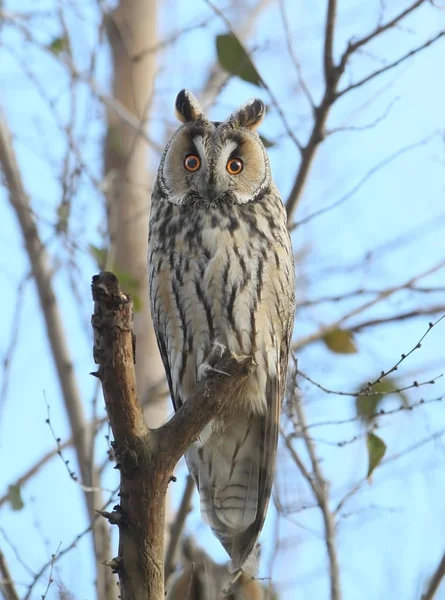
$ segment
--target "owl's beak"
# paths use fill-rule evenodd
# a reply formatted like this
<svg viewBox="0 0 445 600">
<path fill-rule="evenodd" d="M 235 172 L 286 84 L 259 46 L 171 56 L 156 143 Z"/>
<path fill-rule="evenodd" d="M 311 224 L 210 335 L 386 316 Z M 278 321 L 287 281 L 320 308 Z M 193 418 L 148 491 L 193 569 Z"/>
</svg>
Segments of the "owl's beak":
<svg viewBox="0 0 445 600">
<path fill-rule="evenodd" d="M 213 183 L 208 182 L 206 188 L 206 197 L 210 202 L 214 202 L 218 200 L 219 196 L 221 195 L 215 184 Z"/>
</svg>

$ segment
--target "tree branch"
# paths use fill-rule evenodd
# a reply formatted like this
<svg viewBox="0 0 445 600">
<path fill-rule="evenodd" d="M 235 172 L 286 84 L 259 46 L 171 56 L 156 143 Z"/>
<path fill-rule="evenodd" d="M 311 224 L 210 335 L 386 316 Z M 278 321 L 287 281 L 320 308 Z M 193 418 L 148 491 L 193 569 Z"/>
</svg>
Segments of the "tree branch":
<svg viewBox="0 0 445 600">
<path fill-rule="evenodd" d="M 324 49 L 324 72 L 326 85 L 329 86 L 334 69 L 333 51 L 334 39 L 334 34 L 337 10 L 337 0 L 328 0 L 328 7 L 325 32 Z"/>
<path fill-rule="evenodd" d="M 370 33 L 366 36 L 354 42 L 349 42 L 347 48 L 343 54 L 339 65 L 344 68 L 349 58 L 352 54 L 382 33 L 396 26 L 399 22 L 422 4 L 426 3 L 426 0 L 416 0 L 412 4 L 402 11 L 392 19 L 383 25 L 379 25 Z"/>
<path fill-rule="evenodd" d="M 0 592 L 5 600 L 19 600 L 19 596 L 15 588 L 14 582 L 11 576 L 9 568 L 3 553 L 2 553 L 0 549 Z"/>
<path fill-rule="evenodd" d="M 331 600 L 341 600 L 340 572 L 335 541 L 336 536 L 334 516 L 329 507 L 329 486 L 324 476 L 316 454 L 315 445 L 309 434 L 305 413 L 301 401 L 301 395 L 296 387 L 295 383 L 292 406 L 295 410 L 295 430 L 300 430 L 303 438 L 312 468 L 312 475 L 308 470 L 298 454 L 293 447 L 290 438 L 284 434 L 284 440 L 286 445 L 302 474 L 309 484 L 316 499 L 322 515 L 324 527 L 324 531 L 329 564 L 330 580 L 330 596 Z M 295 368 L 295 378 L 297 371 L 297 365 Z"/>
<path fill-rule="evenodd" d="M 428 587 L 426 591 L 422 596 L 422 600 L 432 600 L 436 594 L 442 581 L 445 576 L 445 552 L 441 559 L 437 568 L 433 574 L 430 580 Z"/>
<path fill-rule="evenodd" d="M 73 363 L 68 346 L 62 318 L 53 286 L 49 257 L 39 235 L 28 197 L 23 184 L 12 142 L 11 134 L 4 116 L 0 111 L 0 163 L 2 167 L 11 205 L 15 212 L 21 229 L 37 290 L 43 316 L 45 321 L 48 338 L 72 433 L 82 481 L 87 487 L 99 488 L 95 470 L 90 469 L 90 460 L 89 453 L 91 432 L 85 417 L 80 394 L 75 377 Z M 107 600 L 114 597 L 116 588 L 114 580 L 102 566 L 103 561 L 108 558 L 110 545 L 106 523 L 96 523 L 93 528 L 93 537 L 96 561 L 98 594 L 100 599 Z M 89 492 L 84 494 L 89 520 L 91 520 L 95 506 L 104 504 L 99 492 Z"/>
<path fill-rule="evenodd" d="M 318 330 L 294 342 L 293 347 L 294 351 L 323 338 L 329 333 L 337 329 L 351 318 L 362 313 L 403 289 L 409 289 L 416 281 L 441 269 L 445 266 L 445 260 L 440 262 L 421 273 L 400 284 L 384 290 L 374 298 L 354 308 L 349 312 L 330 324 L 321 326 Z"/>
<path fill-rule="evenodd" d="M 252 357 L 236 357 L 226 351 L 209 376 L 199 383 L 191 396 L 164 426 L 153 430 L 146 426 L 137 393 L 134 366 L 133 310 L 130 298 L 121 292 L 115 274 L 105 272 L 93 277 L 92 289 L 94 304 L 92 323 L 94 331 L 94 358 L 99 367 L 97 374 L 102 383 L 107 410 L 115 440 L 114 447 L 121 478 L 120 494 L 121 504 L 114 512 L 106 515 L 110 522 L 119 524 L 119 555 L 107 564 L 119 575 L 123 600 L 157 600 L 164 597 L 164 538 L 165 496 L 175 465 L 185 451 L 210 421 L 224 410 L 230 410 L 232 402 L 236 402 L 249 375 L 255 367 Z"/>
<path fill-rule="evenodd" d="M 398 66 L 421 51 L 425 49 L 433 44 L 445 35 L 445 31 L 442 31 L 432 38 L 428 40 L 421 45 L 407 53 L 397 60 L 379 69 L 358 81 L 348 86 L 342 90 L 338 91 L 337 98 L 341 97 L 351 90 L 356 89 L 367 83 L 376 77 Z"/>
<path fill-rule="evenodd" d="M 353 89 L 363 85 L 384 72 L 398 65 L 435 42 L 445 34 L 443 31 L 419 47 L 406 54 L 398 60 L 378 70 L 359 81 L 346 87 L 342 90 L 338 91 L 339 82 L 347 66 L 348 60 L 354 52 L 385 31 L 395 26 L 405 17 L 427 0 L 418 0 L 385 24 L 379 26 L 372 32 L 363 38 L 354 42 L 350 42 L 337 65 L 333 61 L 333 49 L 337 4 L 335 0 L 329 0 L 326 19 L 324 42 L 324 63 L 325 87 L 321 102 L 314 110 L 315 116 L 308 142 L 301 150 L 301 160 L 296 177 L 286 204 L 288 219 L 290 221 L 300 199 L 319 145 L 326 136 L 325 126 L 331 109 L 336 100 Z"/>
<path fill-rule="evenodd" d="M 186 484 L 183 495 L 182 500 L 174 521 L 170 528 L 170 536 L 165 558 L 165 582 L 167 582 L 170 576 L 174 572 L 175 566 L 175 558 L 181 535 L 183 531 L 187 517 L 191 509 L 191 504 L 193 493 L 195 488 L 193 480 L 190 474 L 188 474 L 186 480 Z"/>
<path fill-rule="evenodd" d="M 332 54 L 336 11 L 336 0 L 329 0 L 326 19 L 324 49 L 325 87 L 322 99 L 319 105 L 314 108 L 315 117 L 307 145 L 301 148 L 301 162 L 293 185 L 286 204 L 288 220 L 290 222 L 293 214 L 302 195 L 303 190 L 319 145 L 323 140 L 325 136 L 325 128 L 330 110 L 337 97 L 337 89 L 339 81 L 343 71 L 334 66 Z"/>
</svg>

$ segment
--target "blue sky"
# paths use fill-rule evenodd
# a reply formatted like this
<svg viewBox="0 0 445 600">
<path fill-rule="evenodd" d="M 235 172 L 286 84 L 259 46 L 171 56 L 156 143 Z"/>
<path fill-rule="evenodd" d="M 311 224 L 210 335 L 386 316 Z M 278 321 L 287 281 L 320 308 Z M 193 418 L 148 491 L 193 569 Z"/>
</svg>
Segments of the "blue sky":
<svg viewBox="0 0 445 600">
<path fill-rule="evenodd" d="M 366 129 L 341 131 L 328 137 L 320 148 L 298 210 L 298 221 L 348 194 L 376 164 L 409 145 L 430 139 L 381 168 L 343 205 L 297 228 L 292 237 L 296 252 L 299 300 L 340 293 L 357 288 L 386 289 L 426 270 L 445 258 L 444 225 L 445 156 L 443 147 L 445 80 L 440 76 L 445 42 L 441 42 L 341 100 L 333 109 L 327 128 L 349 127 Z M 0 101 L 7 114 L 25 184 L 57 270 L 54 278 L 87 414 L 91 414 L 95 382 L 87 375 L 92 369 L 91 342 L 88 328 L 90 279 L 97 269 L 88 254 L 88 244 L 100 242 L 103 214 L 101 197 L 84 175 L 72 203 L 71 235 L 78 247 L 74 277 L 85 302 L 80 306 L 71 290 L 67 267 L 67 244 L 53 234 L 57 207 L 61 199 L 60 171 L 66 144 L 54 117 L 23 68 L 32 71 L 53 100 L 62 123 L 70 117 L 71 99 L 64 72 L 54 59 L 24 41 L 11 26 L 3 25 L 0 43 Z M 440 435 L 436 440 L 376 471 L 371 484 L 366 484 L 343 509 L 338 528 L 338 549 L 345 599 L 392 598 L 415 600 L 444 550 L 443 476 L 441 467 L 444 449 Z M 34 288 L 31 281 L 25 287 L 18 343 L 10 369 L 8 394 L 0 410 L 1 491 L 55 443 L 45 422 L 48 402 L 55 434 L 65 440 L 69 433 Z M 296 468 L 283 448 L 278 460 L 277 493 L 282 503 L 294 512 L 278 520 L 281 548 L 271 573 L 269 568 L 277 516 L 271 509 L 263 537 L 265 550 L 261 576 L 271 576 L 283 599 L 327 598 L 327 568 L 320 516 Z M 80 486 L 69 479 L 63 462 L 57 458 L 23 489 L 25 511 L 0 510 L 0 525 L 25 562 L 35 571 L 59 546 L 69 544 L 86 525 Z M 350 391 L 396 362 L 425 333 L 429 316 L 357 334 L 357 355 L 338 355 L 328 351 L 322 343 L 313 344 L 298 354 L 301 368 L 326 386 Z M 227 30 L 217 17 L 207 27 L 194 30 L 160 56 L 151 131 L 162 142 L 167 126 L 176 127 L 172 108 L 176 92 L 185 86 L 199 93 L 209 66 L 215 61 L 214 36 Z M 282 26 L 275 2 L 260 19 L 250 43 L 258 67 L 300 139 L 306 140 L 311 116 L 286 53 Z M 363 428 L 356 423 L 314 429 L 319 456 L 335 502 L 366 473 L 367 458 L 363 437 L 342 447 L 330 445 L 363 435 Z M 389 32 L 354 60 L 343 81 L 355 80 L 417 46 L 443 28 L 443 12 L 427 6 L 405 21 L 403 28 Z M 4 188 L 0 187 L 0 277 L 4 318 L 0 330 L 0 355 L 6 353 L 17 301 L 17 286 L 30 269 Z M 316 101 L 322 90 L 321 36 L 323 32 L 324 4 L 302 0 L 286 3 L 296 52 Z M 389 457 L 445 428 L 441 402 L 379 420 L 379 435 L 386 441 Z M 76 134 L 92 173 L 101 178 L 101 106 L 93 102 L 86 87 L 81 84 L 76 92 Z M 283 138 L 285 129 L 273 109 L 260 132 L 280 142 L 270 150 L 273 174 L 285 199 L 291 187 L 300 156 L 292 142 Z M 444 322 L 436 327 L 400 371 L 400 381 L 424 380 L 444 372 Z M 77 9 L 64 6 L 75 57 L 81 67 L 87 66 L 98 20 L 96 5 L 85 0 Z M 85 539 L 57 566 L 57 574 L 77 598 L 93 598 L 89 539 Z M 335 52 L 337 59 L 349 38 L 365 34 L 376 24 L 379 2 L 364 3 L 350 0 L 341 6 Z M 354 417 L 353 399 L 322 394 L 307 383 L 301 383 L 309 423 Z M 160 4 L 160 30 L 166 35 L 211 13 L 203 2 L 183 3 L 167 0 Z M 296 340 L 354 307 L 358 300 L 318 305 L 298 312 L 294 335 Z M 210 115 L 219 119 L 255 94 L 270 102 L 266 92 L 234 79 L 226 87 Z M 365 316 L 383 316 L 444 301 L 444 294 L 433 297 L 400 293 Z M 194 510 L 187 525 L 218 561 L 226 558 Z M 30 576 L 0 534 L 0 545 L 16 575 L 21 594 Z M 47 17 L 33 30 L 43 45 L 60 35 L 56 20 Z M 105 90 L 109 82 L 108 51 L 100 49 L 96 77 Z M 443 379 L 435 385 L 408 392 L 410 399 L 433 398 L 444 392 Z M 443 285 L 443 270 L 421 281 L 424 286 Z M 117 474 L 109 468 L 104 485 L 113 488 Z M 407 5 L 399 1 L 390 4 L 394 14 Z M 39 597 L 48 583 L 46 576 L 33 597 Z M 39 11 L 54 7 L 49 0 L 39 5 Z M 390 397 L 384 406 L 395 406 L 401 401 Z M 20 11 L 35 8 L 31 1 L 20 6 Z M 98 454 L 106 447 L 103 435 L 98 443 Z M 13 2 L 6 2 L 5 9 L 18 12 Z M 157 166 L 158 156 L 151 155 L 150 166 Z M 47 598 L 57 598 L 55 584 Z M 70 450 L 63 454 L 75 464 Z M 179 471 L 178 491 L 184 470 Z"/>
</svg>

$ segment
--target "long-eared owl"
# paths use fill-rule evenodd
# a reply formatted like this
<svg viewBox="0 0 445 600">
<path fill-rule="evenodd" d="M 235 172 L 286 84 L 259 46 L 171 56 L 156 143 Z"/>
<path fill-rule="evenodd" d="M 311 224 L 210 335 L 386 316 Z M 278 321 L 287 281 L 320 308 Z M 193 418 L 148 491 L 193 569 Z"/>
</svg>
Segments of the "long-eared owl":
<svg viewBox="0 0 445 600">
<path fill-rule="evenodd" d="M 172 137 L 164 150 L 152 196 L 149 242 L 149 279 L 152 316 L 175 410 L 186 401 L 220 349 L 225 348 L 237 355 L 252 355 L 257 365 L 243 388 L 243 392 L 230 416 L 215 418 L 186 452 L 186 462 L 199 491 L 202 516 L 231 557 L 232 569 L 254 570 L 254 550 L 264 522 L 274 477 L 281 405 L 284 393 L 295 304 L 295 281 L 293 255 L 286 223 L 286 213 L 279 193 L 272 179 L 268 155 L 256 131 L 266 113 L 262 100 L 252 100 L 237 110 L 224 122 L 211 122 L 190 92 L 183 89 L 176 98 L 176 113 L 182 124 Z"/>
</svg>

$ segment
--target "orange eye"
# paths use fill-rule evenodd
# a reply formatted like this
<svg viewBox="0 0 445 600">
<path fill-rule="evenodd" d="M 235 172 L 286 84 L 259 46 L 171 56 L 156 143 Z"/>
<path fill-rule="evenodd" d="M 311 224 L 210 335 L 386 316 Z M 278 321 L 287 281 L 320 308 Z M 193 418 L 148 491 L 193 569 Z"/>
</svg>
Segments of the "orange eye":
<svg viewBox="0 0 445 600">
<path fill-rule="evenodd" d="M 244 167 L 242 160 L 238 158 L 233 158 L 228 160 L 227 167 L 226 167 L 228 172 L 233 175 L 238 175 L 243 169 L 243 165 Z"/>
<path fill-rule="evenodd" d="M 195 172 L 196 171 L 200 168 L 201 164 L 200 158 L 196 155 L 194 154 L 190 154 L 185 157 L 184 164 L 185 169 L 191 172 Z"/>
</svg>

